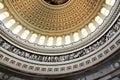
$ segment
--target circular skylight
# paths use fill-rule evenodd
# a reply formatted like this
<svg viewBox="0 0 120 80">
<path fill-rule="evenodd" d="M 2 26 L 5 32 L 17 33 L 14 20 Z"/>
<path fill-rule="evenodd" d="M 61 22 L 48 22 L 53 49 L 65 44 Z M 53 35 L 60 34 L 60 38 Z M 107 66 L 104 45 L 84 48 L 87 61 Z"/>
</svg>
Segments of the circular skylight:
<svg viewBox="0 0 120 80">
<path fill-rule="evenodd" d="M 66 3 L 66 2 L 70 0 L 43 0 L 50 4 L 54 5 L 58 5 Z"/>
</svg>

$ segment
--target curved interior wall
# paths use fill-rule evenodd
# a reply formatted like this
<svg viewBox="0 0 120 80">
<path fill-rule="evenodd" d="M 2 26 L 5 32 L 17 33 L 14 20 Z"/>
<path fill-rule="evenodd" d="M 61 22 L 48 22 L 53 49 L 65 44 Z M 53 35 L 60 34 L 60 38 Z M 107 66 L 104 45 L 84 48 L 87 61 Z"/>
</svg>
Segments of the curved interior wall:
<svg viewBox="0 0 120 80">
<path fill-rule="evenodd" d="M 36 77 L 35 79 L 37 80 L 38 75 L 39 76 L 44 79 L 47 79 L 43 77 L 50 77 L 48 78 L 55 77 L 63 77 L 66 79 L 71 80 L 67 77 L 64 76 L 71 75 L 73 72 L 76 76 L 76 78 L 71 77 L 71 79 L 82 80 L 87 80 L 100 79 L 98 80 L 111 79 L 118 78 L 119 80 L 119 56 L 117 56 L 114 58 L 115 55 L 119 55 L 120 44 L 120 9 L 119 0 L 115 0 L 118 1 L 111 12 L 111 14 L 108 19 L 106 18 L 104 26 L 106 26 L 105 29 L 98 33 L 100 34 L 98 36 L 97 34 L 95 40 L 88 45 L 84 45 L 84 47 L 82 47 L 68 46 L 67 51 L 62 54 L 57 54 L 59 55 L 53 54 L 43 54 L 39 53 L 38 47 L 34 48 L 35 51 L 31 48 L 37 45 L 25 45 L 28 43 L 26 43 L 23 48 L 24 40 L 22 43 L 21 41 L 17 40 L 19 42 L 16 42 L 16 38 L 19 38 L 19 36 L 13 36 L 12 31 L 7 28 L 6 28 L 4 23 L 1 20 L 0 25 L 0 64 L 12 71 L 17 73 L 21 75 L 24 75 L 34 77 L 32 76 Z M 104 66 L 104 70 L 102 66 L 105 63 L 109 65 Z M 95 68 L 97 72 L 90 72 L 88 71 L 95 70 Z M 82 73 L 86 72 L 87 73 L 85 77 Z M 111 62 L 107 59 L 114 59 Z M 12 79 L 15 77 L 11 78 L 11 76 L 8 80 Z M 95 67 L 93 69 L 93 66 L 97 66 Z M 102 69 L 97 67 L 102 67 Z M 26 47 L 30 47 L 29 49 Z M 71 47 L 75 47 L 74 49 Z M 1 78 L 5 78 L 4 76 Z M 96 65 L 101 64 L 98 66 Z M 88 38 L 85 39 L 88 40 Z M 4 75 L 4 70 L 3 73 Z M 78 73 L 79 73 L 81 74 L 77 74 Z M 117 76 L 118 76 L 118 77 L 114 77 Z"/>
<path fill-rule="evenodd" d="M 9 43 L 6 42 L 6 40 L 5 42 L 3 38 L 1 38 L 1 56 L 3 56 L 1 62 L 6 65 L 6 62 L 4 62 L 4 57 L 8 62 L 10 64 L 8 64 L 10 67 L 18 69 L 18 66 L 20 70 L 20 67 L 22 71 L 23 70 L 24 72 L 24 70 L 28 72 L 28 71 L 32 72 L 31 71 L 33 72 L 35 70 L 35 73 L 37 72 L 37 74 L 41 72 L 37 71 L 36 71 L 37 70 L 41 70 L 42 74 L 46 74 L 47 72 L 47 75 L 51 75 L 51 73 L 56 74 L 66 74 L 66 72 L 68 73 L 69 71 L 73 71 L 73 73 L 75 68 L 76 71 L 84 69 L 89 66 L 89 67 L 105 59 L 105 58 L 111 56 L 109 55 L 113 55 L 114 52 L 118 49 L 119 49 L 120 45 L 119 44 L 119 36 L 120 30 L 119 21 L 120 23 L 119 18 L 120 18 L 119 15 L 109 31 L 107 33 L 105 37 L 104 39 L 104 37 L 102 38 L 104 42 L 105 41 L 106 43 L 106 39 L 108 43 L 109 44 L 103 43 L 106 44 L 106 48 L 102 49 L 104 48 L 100 49 L 101 51 L 93 56 L 92 55 L 90 60 L 90 57 L 85 60 L 82 61 L 84 62 L 80 61 L 80 62 L 78 61 L 76 65 L 76 63 L 68 64 L 61 65 L 61 63 L 64 63 L 62 62 L 60 62 L 60 64 L 57 65 L 53 63 L 52 64 L 55 65 L 54 68 L 51 64 L 51 67 L 50 65 L 49 66 L 47 65 L 45 69 L 45 66 L 43 69 L 42 65 L 38 67 L 35 64 L 35 66 L 32 64 L 29 65 L 29 63 L 25 64 L 24 60 L 21 58 L 22 59 L 22 62 L 16 59 L 16 61 L 14 55 L 15 56 L 16 54 L 11 53 L 10 50 L 17 49 Z M 23 57 L 25 57 L 20 55 L 20 54 L 18 54 L 18 56 L 21 56 L 19 57 L 18 58 L 19 60 L 20 58 L 21 57 Z M 49 64 L 49 61 L 48 60 L 44 62 L 48 62 L 46 63 Z M 56 66 L 61 66 L 60 67 L 60 69 L 58 68 Z M 8 54 L 12 54 L 11 56 Z M 12 58 L 12 56 L 13 54 L 13 56 L 13 58 Z M 51 71 L 55 70 L 54 71 L 54 72 Z M 35 60 L 34 58 L 33 61 Z M 1 37 L 3 37 L 2 35 Z M 29 59 L 28 57 L 27 59 Z M 57 72 L 56 70 L 57 68 Z M 58 71 L 60 70 L 60 72 Z M 110 54 L 107 54 L 108 53 Z M 11 57 L 11 60 L 10 58 Z M 19 62 L 16 62 L 17 61 Z"/>
</svg>

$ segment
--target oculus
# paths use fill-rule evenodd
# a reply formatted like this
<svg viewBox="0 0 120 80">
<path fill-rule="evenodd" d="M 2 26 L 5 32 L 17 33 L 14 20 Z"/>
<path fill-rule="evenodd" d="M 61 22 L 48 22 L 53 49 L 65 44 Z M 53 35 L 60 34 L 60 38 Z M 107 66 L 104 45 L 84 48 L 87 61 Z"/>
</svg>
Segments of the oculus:
<svg viewBox="0 0 120 80">
<path fill-rule="evenodd" d="M 70 0 L 43 0 L 46 2 L 53 5 L 58 5 L 66 3 L 66 2 Z"/>
</svg>

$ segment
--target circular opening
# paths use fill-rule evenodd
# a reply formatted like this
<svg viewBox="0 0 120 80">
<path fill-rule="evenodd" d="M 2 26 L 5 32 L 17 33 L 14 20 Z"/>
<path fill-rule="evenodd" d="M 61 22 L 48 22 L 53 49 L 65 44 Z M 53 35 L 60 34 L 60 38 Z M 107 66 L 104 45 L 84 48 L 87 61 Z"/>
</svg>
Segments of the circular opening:
<svg viewBox="0 0 120 80">
<path fill-rule="evenodd" d="M 60 5 L 65 3 L 70 0 L 43 0 L 46 2 L 53 5 Z"/>
</svg>

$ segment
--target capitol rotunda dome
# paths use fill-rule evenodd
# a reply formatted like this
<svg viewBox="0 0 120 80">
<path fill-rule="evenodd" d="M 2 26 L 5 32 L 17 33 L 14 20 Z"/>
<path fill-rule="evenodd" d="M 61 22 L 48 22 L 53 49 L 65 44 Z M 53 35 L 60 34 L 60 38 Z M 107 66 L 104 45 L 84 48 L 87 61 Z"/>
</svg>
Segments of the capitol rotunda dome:
<svg viewBox="0 0 120 80">
<path fill-rule="evenodd" d="M 120 49 L 120 44 L 119 46 L 120 38 L 120 0 L 0 0 L 0 56 L 0 63 L 12 69 L 16 72 L 22 71 L 26 75 L 37 76 L 58 77 L 73 73 L 81 73 L 87 70 L 90 70 L 92 66 L 96 66 L 103 61 L 107 59 L 111 56 L 118 50 Z"/>
</svg>

